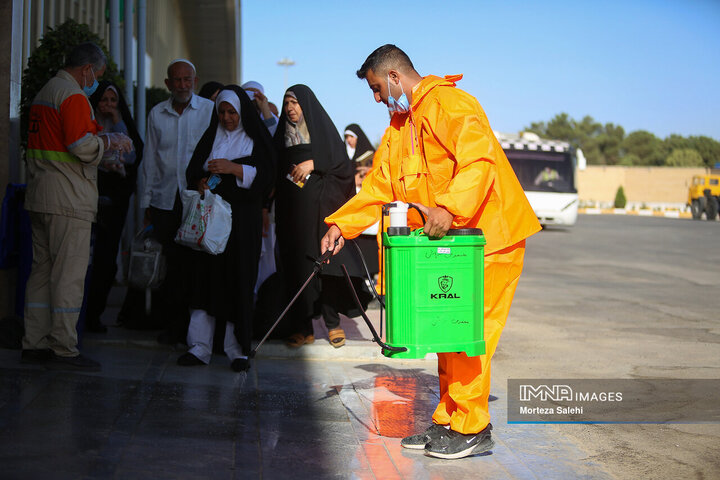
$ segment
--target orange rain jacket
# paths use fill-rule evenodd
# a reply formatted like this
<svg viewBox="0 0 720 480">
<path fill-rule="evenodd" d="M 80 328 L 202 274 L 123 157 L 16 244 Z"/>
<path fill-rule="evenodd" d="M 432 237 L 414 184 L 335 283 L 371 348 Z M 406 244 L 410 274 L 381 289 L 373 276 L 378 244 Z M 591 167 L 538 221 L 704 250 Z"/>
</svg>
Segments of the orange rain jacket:
<svg viewBox="0 0 720 480">
<path fill-rule="evenodd" d="M 454 216 L 452 228 L 482 228 L 487 242 L 485 253 L 488 255 L 514 245 L 540 230 L 540 225 L 500 145 L 494 135 L 482 107 L 474 97 L 454 86 L 463 75 L 447 76 L 443 79 L 432 75 L 426 77 L 413 88 L 411 114 L 394 115 L 375 155 L 374 167 L 364 180 L 360 192 L 325 220 L 328 225 L 337 224 L 345 238 L 355 238 L 365 229 L 379 220 L 381 214 L 380 205 L 397 200 L 444 208 Z M 422 227 L 420 216 L 412 210 L 407 221 L 411 227 Z"/>
</svg>

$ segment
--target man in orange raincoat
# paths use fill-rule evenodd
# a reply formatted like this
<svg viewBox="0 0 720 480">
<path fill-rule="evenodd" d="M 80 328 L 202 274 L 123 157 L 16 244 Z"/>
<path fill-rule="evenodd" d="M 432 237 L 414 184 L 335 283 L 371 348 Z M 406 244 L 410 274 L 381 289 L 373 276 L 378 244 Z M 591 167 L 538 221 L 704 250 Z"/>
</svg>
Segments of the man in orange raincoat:
<svg viewBox="0 0 720 480">
<path fill-rule="evenodd" d="M 423 229 L 430 237 L 443 237 L 450 228 L 481 228 L 486 238 L 484 277 L 484 331 L 487 354 L 470 358 L 464 353 L 438 353 L 440 400 L 432 418 L 433 424 L 424 432 L 402 439 L 402 447 L 425 450 L 426 455 L 442 458 L 460 458 L 490 450 L 493 445 L 488 404 L 490 385 L 490 362 L 505 323 L 522 268 L 526 238 L 540 230 L 540 225 L 501 147 L 495 137 L 483 110 L 475 98 L 454 86 L 463 76 L 420 76 L 405 53 L 394 45 L 383 45 L 371 54 L 357 73 L 358 77 L 367 81 L 376 101 L 385 103 L 393 116 L 374 158 L 375 168 L 368 174 L 359 193 L 325 220 L 330 228 L 322 240 L 321 251 L 343 248 L 345 238 L 354 238 L 380 218 L 382 205 L 396 200 L 415 204 L 427 218 Z M 423 226 L 420 217 L 412 212 L 407 221 L 411 227 Z"/>
<path fill-rule="evenodd" d="M 523 264 L 526 238 L 540 230 L 540 225 L 478 101 L 455 86 L 461 75 L 440 78 L 432 75 L 421 77 L 406 54 L 394 45 L 384 45 L 371 54 L 357 73 L 359 78 L 366 79 L 377 101 L 387 105 L 392 117 L 375 156 L 376 167 L 368 174 L 359 193 L 325 220 L 330 227 L 321 244 L 323 253 L 337 243 L 335 250 L 342 248 L 345 238 L 353 238 L 380 218 L 382 205 L 398 200 L 416 205 L 426 216 L 425 233 L 432 237 L 443 237 L 450 228 L 482 228 L 487 242 L 485 249 L 485 355 L 469 357 L 464 353 L 438 353 L 438 371 L 440 382 L 440 401 L 433 415 L 433 424 L 423 432 L 403 439 L 401 445 L 407 448 L 424 449 L 427 455 L 442 458 L 460 458 L 486 451 L 493 447 L 488 400 L 490 389 L 490 362 L 505 324 Z M 419 216 L 409 215 L 408 226 L 422 227 Z"/>
</svg>

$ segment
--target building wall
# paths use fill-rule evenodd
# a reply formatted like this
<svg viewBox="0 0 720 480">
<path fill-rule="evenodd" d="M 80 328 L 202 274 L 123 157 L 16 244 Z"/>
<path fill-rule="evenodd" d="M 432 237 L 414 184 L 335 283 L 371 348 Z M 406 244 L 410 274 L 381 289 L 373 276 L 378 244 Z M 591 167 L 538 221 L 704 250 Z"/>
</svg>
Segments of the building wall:
<svg viewBox="0 0 720 480">
<path fill-rule="evenodd" d="M 147 2 L 147 52 L 152 61 L 150 69 L 151 75 L 149 86 L 164 87 L 164 81 L 167 76 L 167 67 L 170 61 L 177 58 L 186 58 L 191 61 L 195 61 L 190 56 L 180 14 L 181 10 L 177 0 L 153 0 Z"/>
<path fill-rule="evenodd" d="M 612 206 L 618 187 L 622 185 L 630 208 L 633 205 L 664 206 L 681 208 L 686 204 L 688 189 L 693 175 L 701 175 L 707 172 L 706 168 L 698 167 L 683 168 L 669 167 L 633 167 L 611 166 L 589 166 L 583 171 L 578 171 L 577 180 L 578 193 L 581 205 L 594 205 L 602 207 Z"/>
</svg>

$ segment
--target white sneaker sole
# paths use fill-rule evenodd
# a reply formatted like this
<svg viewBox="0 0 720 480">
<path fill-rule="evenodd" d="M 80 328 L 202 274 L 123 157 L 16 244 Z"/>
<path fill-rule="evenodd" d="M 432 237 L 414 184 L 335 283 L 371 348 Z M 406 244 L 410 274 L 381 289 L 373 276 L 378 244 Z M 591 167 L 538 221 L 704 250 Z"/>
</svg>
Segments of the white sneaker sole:
<svg viewBox="0 0 720 480">
<path fill-rule="evenodd" d="M 425 450 L 425 455 L 443 459 L 457 459 L 486 452 L 490 450 L 494 447 L 494 441 L 490 438 L 484 440 L 478 444 L 461 451 L 450 454 L 447 454 Z"/>
<path fill-rule="evenodd" d="M 402 447 L 406 449 L 417 450 L 424 450 L 426 445 L 427 444 L 419 444 L 407 445 L 403 445 L 401 444 Z"/>
</svg>

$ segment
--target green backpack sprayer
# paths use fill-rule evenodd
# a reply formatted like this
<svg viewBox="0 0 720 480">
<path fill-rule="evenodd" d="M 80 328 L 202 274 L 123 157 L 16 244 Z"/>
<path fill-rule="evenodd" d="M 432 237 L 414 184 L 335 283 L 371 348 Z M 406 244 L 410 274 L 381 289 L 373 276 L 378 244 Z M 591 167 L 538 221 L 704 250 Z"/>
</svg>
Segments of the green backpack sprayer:
<svg viewBox="0 0 720 480">
<path fill-rule="evenodd" d="M 346 268 L 342 266 L 348 285 L 362 316 L 385 356 L 395 358 L 423 358 L 429 352 L 465 352 L 469 357 L 485 354 L 483 312 L 484 306 L 483 283 L 485 239 L 480 229 L 465 229 L 451 230 L 441 239 L 433 239 L 424 234 L 422 228 L 412 232 L 407 225 L 408 204 L 394 202 L 383 207 L 383 221 L 386 213 L 390 214 L 390 225 L 382 237 L 386 291 L 385 301 L 372 290 L 381 307 L 386 308 L 387 342 L 383 342 L 362 307 Z M 330 249 L 315 261 L 313 272 L 264 337 L 250 354 L 252 358 L 313 277 L 319 273 L 323 265 L 333 254 Z M 352 241 L 365 268 L 368 279 L 372 282 L 359 247 Z"/>
</svg>

